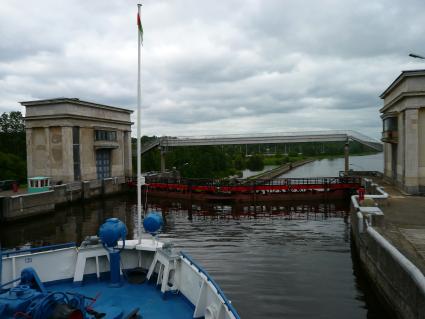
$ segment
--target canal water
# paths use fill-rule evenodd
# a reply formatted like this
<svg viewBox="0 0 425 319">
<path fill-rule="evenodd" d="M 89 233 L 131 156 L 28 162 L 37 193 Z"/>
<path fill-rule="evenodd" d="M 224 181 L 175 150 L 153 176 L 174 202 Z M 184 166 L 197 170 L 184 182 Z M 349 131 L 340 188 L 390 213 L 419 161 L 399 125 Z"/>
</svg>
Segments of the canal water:
<svg viewBox="0 0 425 319">
<path fill-rule="evenodd" d="M 317 160 L 294 169 L 287 173 L 280 176 L 281 177 L 291 178 L 308 177 L 325 177 L 338 176 L 339 172 L 344 170 L 344 158 L 335 158 L 331 159 L 327 159 Z M 377 153 L 377 154 L 362 156 L 349 156 L 350 165 L 349 166 L 351 170 L 360 171 L 376 171 L 383 172 L 384 160 L 383 153 Z"/>
<path fill-rule="evenodd" d="M 161 198 L 148 198 L 149 209 L 163 212 L 166 222 L 161 238 L 166 241 L 174 241 L 176 249 L 187 251 L 208 270 L 224 290 L 244 319 L 259 318 L 388 318 L 385 308 L 381 306 L 359 268 L 358 262 L 352 252 L 350 238 L 350 222 L 348 216 L 348 203 L 343 201 L 321 202 L 277 202 L 240 204 L 211 202 L 190 202 Z M 9 248 L 26 245 L 40 245 L 73 241 L 80 242 L 85 236 L 95 234 L 100 224 L 107 218 L 112 216 L 120 218 L 128 225 L 131 237 L 135 236 L 133 228 L 136 224 L 135 203 L 135 194 L 61 208 L 54 214 L 27 221 L 0 226 L 0 239 L 3 247 Z"/>
</svg>

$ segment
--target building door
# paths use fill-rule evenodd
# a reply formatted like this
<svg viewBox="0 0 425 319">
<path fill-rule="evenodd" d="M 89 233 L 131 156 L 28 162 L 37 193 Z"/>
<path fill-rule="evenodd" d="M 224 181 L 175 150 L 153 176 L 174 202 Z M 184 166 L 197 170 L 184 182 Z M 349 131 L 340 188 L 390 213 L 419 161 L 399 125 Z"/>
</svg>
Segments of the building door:
<svg viewBox="0 0 425 319">
<path fill-rule="evenodd" d="M 97 177 L 98 179 L 102 179 L 107 178 L 111 176 L 111 150 L 107 149 L 101 149 L 96 151 L 96 163 Z"/>
</svg>

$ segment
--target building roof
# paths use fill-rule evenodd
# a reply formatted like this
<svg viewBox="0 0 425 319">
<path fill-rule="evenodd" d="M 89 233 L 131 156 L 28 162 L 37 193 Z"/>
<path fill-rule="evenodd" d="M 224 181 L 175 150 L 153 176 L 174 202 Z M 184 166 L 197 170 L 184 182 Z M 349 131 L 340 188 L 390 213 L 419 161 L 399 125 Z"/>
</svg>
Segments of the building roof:
<svg viewBox="0 0 425 319">
<path fill-rule="evenodd" d="M 62 98 L 46 99 L 42 100 L 26 101 L 20 102 L 21 105 L 26 106 L 37 106 L 53 104 L 59 104 L 68 103 L 86 106 L 98 108 L 108 109 L 111 110 L 124 112 L 129 113 L 133 113 L 133 110 L 131 110 L 123 108 L 101 104 L 81 100 L 77 98 L 70 98 L 60 97 Z"/>
<path fill-rule="evenodd" d="M 390 85 L 380 96 L 381 99 L 385 98 L 391 91 L 403 81 L 406 77 L 421 76 L 425 76 L 425 69 L 422 69 L 418 70 L 412 70 L 402 71 L 401 73 Z"/>
</svg>

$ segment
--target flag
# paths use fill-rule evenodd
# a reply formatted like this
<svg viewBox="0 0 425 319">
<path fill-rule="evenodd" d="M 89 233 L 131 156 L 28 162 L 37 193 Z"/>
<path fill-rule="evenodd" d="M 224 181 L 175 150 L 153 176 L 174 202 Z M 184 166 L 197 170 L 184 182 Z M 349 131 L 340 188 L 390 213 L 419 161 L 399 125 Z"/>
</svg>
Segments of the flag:
<svg viewBox="0 0 425 319">
<path fill-rule="evenodd" d="M 143 28 L 141 22 L 140 16 L 138 12 L 137 17 L 137 23 L 139 31 L 139 34 L 141 39 L 141 43 L 143 46 Z"/>
</svg>

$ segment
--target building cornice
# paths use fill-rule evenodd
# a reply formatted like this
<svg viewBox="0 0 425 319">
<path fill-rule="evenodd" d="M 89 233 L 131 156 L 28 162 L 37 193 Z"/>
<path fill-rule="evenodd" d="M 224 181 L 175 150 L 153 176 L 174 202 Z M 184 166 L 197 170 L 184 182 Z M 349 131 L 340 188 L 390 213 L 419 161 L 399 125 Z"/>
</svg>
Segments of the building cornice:
<svg viewBox="0 0 425 319">
<path fill-rule="evenodd" d="M 396 87 L 407 77 L 421 76 L 425 76 L 425 70 L 421 69 L 423 70 L 414 70 L 402 71 L 401 73 L 390 85 L 380 96 L 381 99 L 383 99 Z"/>
<path fill-rule="evenodd" d="M 70 104 L 85 106 L 103 109 L 128 113 L 130 114 L 134 112 L 133 110 L 107 105 L 86 101 L 81 100 L 77 98 L 56 98 L 54 99 L 47 99 L 43 100 L 27 101 L 19 102 L 22 106 L 30 107 L 50 105 L 57 105 L 69 103 Z"/>
<path fill-rule="evenodd" d="M 407 92 L 404 92 L 400 94 L 390 102 L 382 107 L 379 111 L 381 113 L 385 112 L 387 110 L 403 100 L 403 99 L 413 97 L 425 97 L 425 91 L 411 91 Z"/>
<path fill-rule="evenodd" d="M 96 117 L 82 116 L 71 114 L 56 114 L 54 115 L 30 116 L 24 118 L 26 122 L 35 121 L 43 121 L 55 119 L 72 119 L 86 121 L 111 123 L 125 125 L 133 125 L 134 123 L 130 121 L 124 121 L 111 119 L 101 118 Z"/>
<path fill-rule="evenodd" d="M 391 117 L 397 117 L 399 113 L 400 112 L 387 112 L 389 113 L 385 113 L 380 116 L 383 120 L 384 119 Z"/>
</svg>

